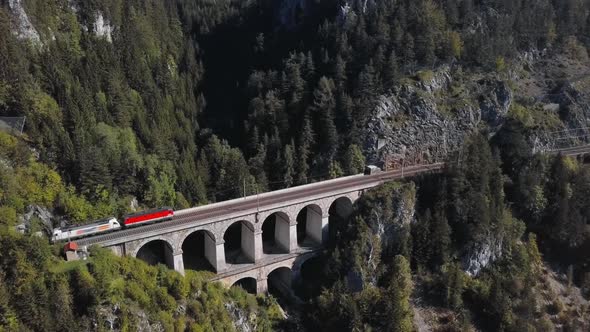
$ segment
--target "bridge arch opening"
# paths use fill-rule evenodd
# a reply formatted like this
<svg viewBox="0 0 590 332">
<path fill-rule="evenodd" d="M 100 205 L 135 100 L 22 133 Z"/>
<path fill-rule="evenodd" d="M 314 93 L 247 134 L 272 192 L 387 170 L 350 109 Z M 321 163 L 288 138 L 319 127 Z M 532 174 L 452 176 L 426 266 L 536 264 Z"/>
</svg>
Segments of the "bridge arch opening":
<svg viewBox="0 0 590 332">
<path fill-rule="evenodd" d="M 216 255 L 216 245 L 215 236 L 210 232 L 206 230 L 199 230 L 192 233 L 186 237 L 182 244 L 184 268 L 199 271 L 208 271 L 215 272 L 215 267 L 217 258 Z"/>
<path fill-rule="evenodd" d="M 297 241 L 300 247 L 312 247 L 320 245 L 322 243 L 323 233 L 326 228 L 323 222 L 322 211 L 320 206 L 312 204 L 303 208 L 297 215 Z"/>
<path fill-rule="evenodd" d="M 346 225 L 347 219 L 352 215 L 353 209 L 353 202 L 347 197 L 340 197 L 333 201 L 329 209 L 329 232 L 328 241 L 330 244 L 334 244 L 337 242 L 339 235 L 343 229 Z"/>
<path fill-rule="evenodd" d="M 280 267 L 275 269 L 269 273 L 267 278 L 268 288 L 268 292 L 276 297 L 284 297 L 289 298 L 292 294 L 292 270 L 287 267 Z"/>
<path fill-rule="evenodd" d="M 166 241 L 162 240 L 154 240 L 146 243 L 141 247 L 137 253 L 136 258 L 140 259 L 151 265 L 163 264 L 167 266 L 172 269 L 174 268 L 174 262 L 173 249 L 171 245 Z"/>
<path fill-rule="evenodd" d="M 323 287 L 325 287 L 322 282 L 317 282 L 325 279 L 324 272 L 325 268 L 328 263 L 325 256 L 317 256 L 315 257 L 311 257 L 301 264 L 300 271 L 297 281 L 293 288 L 296 295 L 303 300 L 308 300 L 316 297 L 320 295 Z"/>
<path fill-rule="evenodd" d="M 275 212 L 266 218 L 263 223 L 262 228 L 263 252 L 265 254 L 280 254 L 289 252 L 290 244 L 290 223 L 288 215 L 282 212 Z"/>
<path fill-rule="evenodd" d="M 230 264 L 235 264 L 254 263 L 255 257 L 255 234 L 254 227 L 250 222 L 243 220 L 239 221 L 236 221 L 227 228 L 224 234 L 224 247 L 226 262 Z"/>
<path fill-rule="evenodd" d="M 256 294 L 257 290 L 257 281 L 255 278 L 251 277 L 246 277 L 236 281 L 231 287 L 240 287 L 250 294 Z"/>
</svg>

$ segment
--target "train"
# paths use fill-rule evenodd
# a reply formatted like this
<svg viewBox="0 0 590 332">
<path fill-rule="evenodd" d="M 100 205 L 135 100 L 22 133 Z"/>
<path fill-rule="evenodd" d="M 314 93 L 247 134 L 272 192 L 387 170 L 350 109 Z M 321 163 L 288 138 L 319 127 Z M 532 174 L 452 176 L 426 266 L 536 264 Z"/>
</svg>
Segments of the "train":
<svg viewBox="0 0 590 332">
<path fill-rule="evenodd" d="M 148 210 L 123 216 L 123 222 L 121 223 L 114 217 L 109 217 L 95 221 L 86 225 L 63 228 L 54 228 L 51 238 L 52 242 L 56 242 L 75 239 L 93 235 L 101 234 L 119 230 L 120 229 L 134 227 L 145 224 L 169 220 L 174 216 L 174 210 L 169 207 L 163 207 L 161 208 Z"/>
<path fill-rule="evenodd" d="M 366 165 L 364 171 L 364 175 L 371 175 L 376 174 L 382 172 L 381 168 L 377 166 L 373 165 Z"/>
</svg>

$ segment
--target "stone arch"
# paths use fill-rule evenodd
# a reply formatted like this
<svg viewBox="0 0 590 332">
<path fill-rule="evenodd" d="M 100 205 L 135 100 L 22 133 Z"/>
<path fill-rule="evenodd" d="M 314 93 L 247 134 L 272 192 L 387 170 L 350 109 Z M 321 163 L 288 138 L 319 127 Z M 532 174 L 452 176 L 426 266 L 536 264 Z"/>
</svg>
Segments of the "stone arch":
<svg viewBox="0 0 590 332">
<path fill-rule="evenodd" d="M 232 287 L 240 287 L 250 294 L 256 294 L 257 292 L 257 279 L 253 277 L 247 276 L 249 277 L 244 277 L 235 281 L 231 286 Z"/>
<path fill-rule="evenodd" d="M 346 196 L 342 196 L 337 198 L 330 203 L 330 206 L 328 211 L 331 216 L 333 215 L 342 219 L 346 219 L 352 214 L 353 210 L 353 201 L 350 197 Z"/>
<path fill-rule="evenodd" d="M 169 241 L 164 238 L 158 237 L 160 238 L 151 239 L 143 241 L 140 245 L 137 246 L 137 251 L 132 255 L 135 257 L 142 260 L 151 265 L 164 264 L 173 269 L 175 268 L 174 259 L 175 252 L 174 247 Z"/>
<path fill-rule="evenodd" d="M 286 266 L 280 266 L 275 268 L 268 274 L 267 278 L 268 288 L 268 292 L 276 296 L 282 295 L 291 296 L 292 292 L 292 286 L 293 274 L 291 268 Z"/>
<path fill-rule="evenodd" d="M 330 204 L 328 211 L 328 243 L 332 245 L 336 243 L 338 239 L 338 235 L 343 227 L 345 227 L 347 219 L 350 217 L 353 211 L 353 200 L 347 196 L 342 196 L 333 200 Z"/>
<path fill-rule="evenodd" d="M 305 300 L 313 298 L 320 295 L 322 290 L 323 285 L 317 281 L 322 279 L 321 276 L 323 268 L 327 262 L 325 260 L 327 256 L 317 255 L 305 257 L 299 262 L 297 280 L 297 284 L 293 287 L 296 295 Z"/>
<path fill-rule="evenodd" d="M 126 255 L 137 258 L 137 255 L 140 249 L 147 244 L 152 241 L 159 240 L 166 242 L 175 253 L 177 250 L 176 242 L 172 239 L 164 235 L 158 235 L 160 236 L 151 237 L 133 241 L 126 244 Z"/>
<path fill-rule="evenodd" d="M 254 263 L 256 255 L 256 233 L 254 225 L 250 222 L 246 220 L 237 220 L 228 225 L 224 231 L 223 235 L 224 245 L 224 255 L 227 263 L 233 264 Z"/>
<path fill-rule="evenodd" d="M 298 245 L 302 247 L 306 246 L 307 247 L 316 246 L 322 243 L 324 237 L 323 233 L 327 231 L 327 222 L 324 223 L 323 212 L 321 207 L 317 204 L 308 204 L 301 209 L 297 215 L 296 219 L 297 221 L 297 239 Z"/>
<path fill-rule="evenodd" d="M 215 272 L 218 268 L 217 240 L 215 234 L 208 230 L 204 229 L 199 229 L 189 233 L 183 240 L 180 245 L 181 245 L 184 265 L 185 269 L 198 270 L 203 270 Z"/>
<path fill-rule="evenodd" d="M 291 225 L 289 216 L 285 212 L 277 211 L 267 216 L 264 220 L 261 227 L 262 233 L 262 245 L 264 254 L 278 254 L 289 253 L 292 248 L 291 241 Z"/>
</svg>

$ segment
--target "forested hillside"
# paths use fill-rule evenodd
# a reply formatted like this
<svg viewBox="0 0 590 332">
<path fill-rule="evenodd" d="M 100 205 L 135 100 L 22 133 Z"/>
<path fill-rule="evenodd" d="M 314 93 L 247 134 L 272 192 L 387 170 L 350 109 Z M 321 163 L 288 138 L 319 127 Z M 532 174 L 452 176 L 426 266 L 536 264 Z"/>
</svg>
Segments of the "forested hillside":
<svg viewBox="0 0 590 332">
<path fill-rule="evenodd" d="M 501 165 L 507 161 L 500 157 L 481 135 L 470 138 L 462 152 L 463 158 L 451 158 L 445 174 L 424 177 L 414 182 L 388 184 L 370 192 L 362 197 L 349 223 L 340 227 L 338 244 L 319 260 L 316 266 L 326 265 L 312 274 L 324 283 L 306 287 L 305 293 L 312 298 L 305 310 L 305 325 L 310 331 L 321 330 L 339 331 L 344 330 L 410 331 L 414 328 L 447 331 L 584 331 L 590 327 L 589 302 L 578 294 L 588 298 L 590 288 L 590 272 L 587 265 L 590 236 L 584 211 L 590 207 L 587 203 L 589 178 L 588 168 L 572 159 L 563 157 L 532 156 L 518 153 L 518 149 L 510 149 L 519 160 L 518 175 L 512 183 L 509 174 L 502 174 Z M 561 286 L 545 262 L 550 262 L 565 278 Z"/>
<path fill-rule="evenodd" d="M 26 117 L 24 132 L 0 130 L 0 331 L 116 331 L 334 330 L 413 331 L 432 316 L 429 328 L 445 331 L 581 331 L 589 329 L 587 297 L 590 291 L 588 212 L 588 166 L 572 159 L 532 153 L 560 143 L 581 143 L 551 139 L 555 131 L 581 127 L 581 134 L 590 134 L 590 1 L 579 0 L 0 0 L 0 117 Z M 154 268 L 134 259 L 119 259 L 97 248 L 84 263 L 66 263 L 42 235 L 53 227 L 90 222 L 95 219 L 153 207 L 170 206 L 179 209 L 361 172 L 366 163 L 396 165 L 447 160 L 443 174 L 386 185 L 363 195 L 350 220 L 337 226 L 334 240 L 312 267 L 316 282 L 296 286 L 305 304 L 289 307 L 287 319 L 271 297 L 255 297 L 204 282 L 208 275 L 190 272 L 185 278 L 160 266 Z M 24 225 L 24 235 L 14 230 L 17 224 Z"/>
<path fill-rule="evenodd" d="M 93 201 L 107 194 L 117 201 L 133 195 L 147 206 L 172 205 L 179 207 L 240 196 L 236 183 L 247 182 L 247 192 L 290 186 L 320 178 L 357 172 L 365 142 L 363 127 L 381 95 L 413 75 L 451 63 L 459 63 L 466 71 L 493 70 L 506 66 L 521 52 L 547 48 L 557 51 L 570 48 L 583 52 L 589 41 L 588 6 L 586 1 L 351 1 L 214 1 L 46 1 L 4 0 L 0 17 L 1 52 L 0 116 L 27 116 L 25 132 L 43 161 L 53 166 L 77 191 Z"/>
</svg>

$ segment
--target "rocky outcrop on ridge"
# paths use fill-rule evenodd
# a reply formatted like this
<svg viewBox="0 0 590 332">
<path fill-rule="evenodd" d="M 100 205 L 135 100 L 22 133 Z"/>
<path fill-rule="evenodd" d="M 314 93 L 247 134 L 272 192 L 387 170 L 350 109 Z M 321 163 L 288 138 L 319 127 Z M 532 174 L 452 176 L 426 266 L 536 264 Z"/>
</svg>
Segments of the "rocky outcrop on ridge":
<svg viewBox="0 0 590 332">
<path fill-rule="evenodd" d="M 394 87 L 389 94 L 379 96 L 373 113 L 370 117 L 364 132 L 365 142 L 364 146 L 370 161 L 381 160 L 388 156 L 398 160 L 404 159 L 407 164 L 440 160 L 460 146 L 468 133 L 482 125 L 489 127 L 491 131 L 497 130 L 503 122 L 513 101 L 513 94 L 504 81 L 490 77 L 482 77 L 475 81 L 470 82 L 455 97 L 452 90 L 458 89 L 450 67 L 444 67 L 434 73 L 428 72 L 418 81 L 411 81 Z"/>
</svg>

